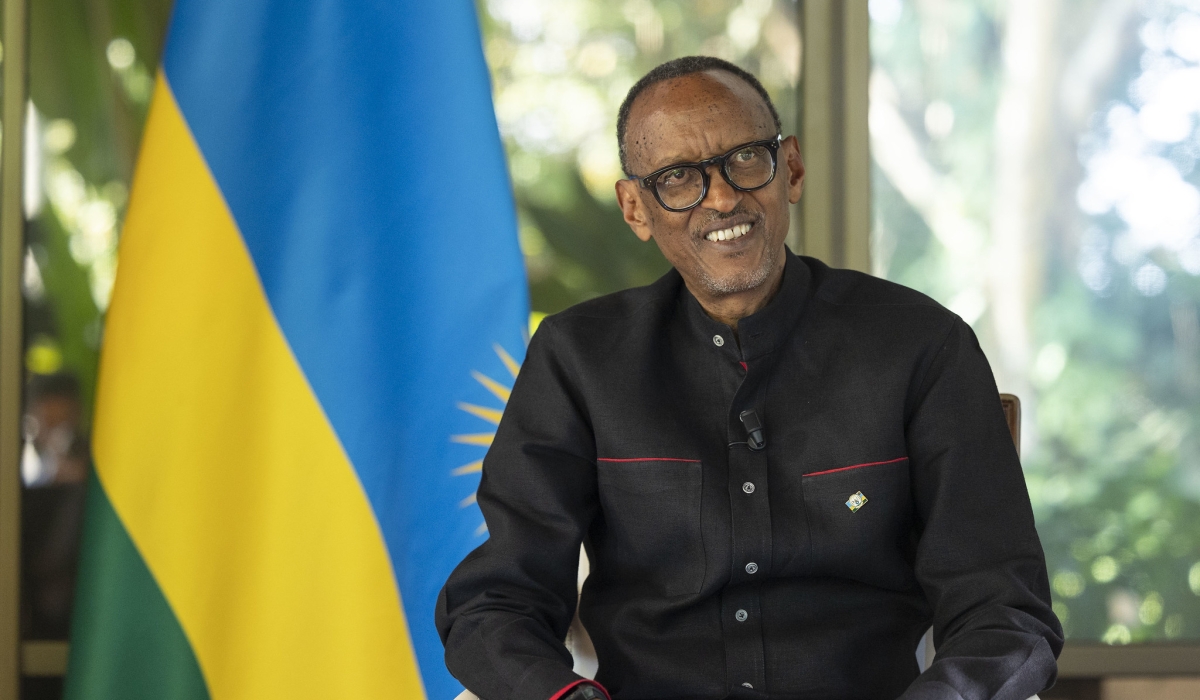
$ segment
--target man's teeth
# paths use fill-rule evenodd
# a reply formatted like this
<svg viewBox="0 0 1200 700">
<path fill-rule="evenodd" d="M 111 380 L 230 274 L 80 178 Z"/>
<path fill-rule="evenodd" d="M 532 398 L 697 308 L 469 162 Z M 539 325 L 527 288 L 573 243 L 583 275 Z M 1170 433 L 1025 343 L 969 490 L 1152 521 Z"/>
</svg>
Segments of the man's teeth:
<svg viewBox="0 0 1200 700">
<path fill-rule="evenodd" d="M 736 239 L 746 234 L 751 229 L 752 224 L 748 223 L 744 223 L 729 228 L 711 232 L 704 237 L 710 241 L 724 241 Z"/>
</svg>

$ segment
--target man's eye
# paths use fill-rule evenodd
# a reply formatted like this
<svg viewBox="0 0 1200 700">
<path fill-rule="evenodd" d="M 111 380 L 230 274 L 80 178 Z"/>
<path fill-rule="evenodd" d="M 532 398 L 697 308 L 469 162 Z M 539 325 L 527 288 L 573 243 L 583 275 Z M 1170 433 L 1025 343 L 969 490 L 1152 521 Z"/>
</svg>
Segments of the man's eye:
<svg viewBox="0 0 1200 700">
<path fill-rule="evenodd" d="M 734 159 L 738 162 L 748 162 L 754 159 L 756 155 L 753 149 L 745 149 L 735 154 Z"/>
<path fill-rule="evenodd" d="M 687 174 L 687 170 L 683 168 L 679 168 L 665 172 L 662 177 L 662 182 L 667 185 L 676 184 L 686 178 Z"/>
</svg>

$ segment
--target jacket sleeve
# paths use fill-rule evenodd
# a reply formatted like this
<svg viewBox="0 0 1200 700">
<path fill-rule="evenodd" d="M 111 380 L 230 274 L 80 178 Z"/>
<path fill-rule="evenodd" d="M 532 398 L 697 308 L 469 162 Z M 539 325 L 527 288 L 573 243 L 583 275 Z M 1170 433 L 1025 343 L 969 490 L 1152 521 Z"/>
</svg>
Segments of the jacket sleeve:
<svg viewBox="0 0 1200 700">
<path fill-rule="evenodd" d="M 913 480 L 913 492 L 922 529 L 915 559 L 916 576 L 934 610 L 935 661 L 902 695 L 903 700 L 1024 700 L 1053 684 L 1063 640 L 1061 625 L 1052 611 L 1046 566 L 1019 460 L 1007 428 L 990 368 L 971 329 L 957 317 L 915 389 L 906 430 Z"/>
<path fill-rule="evenodd" d="M 483 700 L 546 700 L 581 678 L 572 672 L 572 658 L 563 643 L 576 606 L 578 562 L 581 540 L 597 509 L 594 438 L 583 407 L 571 384 L 569 371 L 553 349 L 553 319 L 545 320 L 533 338 L 494 439 L 484 461 L 477 499 L 488 528 L 490 538 L 465 558 L 452 573 L 439 596 L 435 615 L 449 672 Z"/>
</svg>

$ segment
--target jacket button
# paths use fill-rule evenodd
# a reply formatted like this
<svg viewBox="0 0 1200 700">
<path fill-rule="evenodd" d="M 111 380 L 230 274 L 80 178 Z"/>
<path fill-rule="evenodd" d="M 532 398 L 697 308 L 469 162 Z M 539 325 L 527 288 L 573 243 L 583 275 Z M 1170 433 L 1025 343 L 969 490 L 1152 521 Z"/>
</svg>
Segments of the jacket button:
<svg viewBox="0 0 1200 700">
<path fill-rule="evenodd" d="M 725 342 L 723 337 L 720 335 L 713 335 L 713 343 L 718 347 L 723 346 Z"/>
<path fill-rule="evenodd" d="M 749 562 L 745 567 L 745 571 L 749 574 L 755 574 L 758 570 L 758 565 L 754 562 Z"/>
<path fill-rule="evenodd" d="M 741 685 L 749 689 L 753 689 L 753 687 L 751 683 L 747 682 L 743 682 Z"/>
<path fill-rule="evenodd" d="M 739 622 L 745 622 L 748 618 L 748 614 L 746 610 L 742 609 L 738 609 L 735 613 L 735 619 Z"/>
<path fill-rule="evenodd" d="M 754 493 L 755 489 L 755 485 L 751 482 L 747 481 L 742 485 L 742 489 L 746 494 L 750 494 Z"/>
</svg>

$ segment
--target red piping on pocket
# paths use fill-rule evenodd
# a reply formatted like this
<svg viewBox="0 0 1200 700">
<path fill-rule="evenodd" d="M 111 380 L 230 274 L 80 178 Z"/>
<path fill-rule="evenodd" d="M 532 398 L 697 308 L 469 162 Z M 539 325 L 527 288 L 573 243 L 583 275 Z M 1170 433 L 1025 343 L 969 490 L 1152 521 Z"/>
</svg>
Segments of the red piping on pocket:
<svg viewBox="0 0 1200 700">
<path fill-rule="evenodd" d="M 866 463 L 837 468 L 803 475 L 801 476 L 808 477 L 827 474 L 860 468 L 879 465 L 890 464 L 908 460 L 908 456 L 895 459 L 877 462 Z"/>
<path fill-rule="evenodd" d="M 664 462 L 677 462 L 698 463 L 702 461 L 695 459 L 671 458 L 661 458 L 648 457 L 644 458 L 598 458 L 596 462 L 612 462 L 616 463 L 631 462 L 657 461 Z"/>
<path fill-rule="evenodd" d="M 602 692 L 605 698 L 611 697 L 606 689 L 598 683 L 594 681 L 585 679 L 581 679 L 571 683 L 553 695 L 549 700 L 559 700 L 564 697 L 578 686 L 586 684 L 595 687 Z"/>
</svg>

